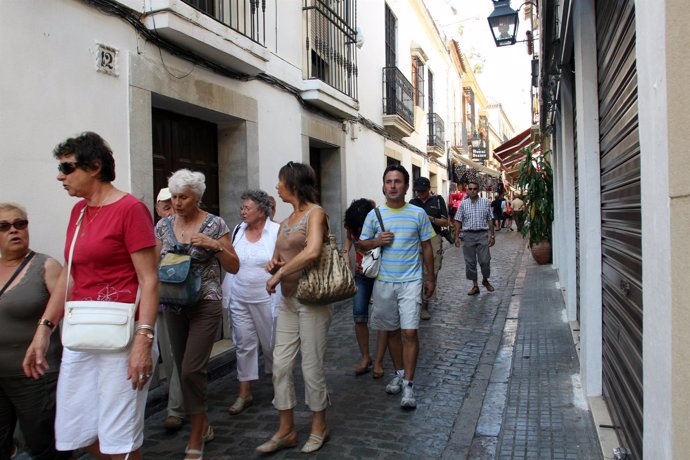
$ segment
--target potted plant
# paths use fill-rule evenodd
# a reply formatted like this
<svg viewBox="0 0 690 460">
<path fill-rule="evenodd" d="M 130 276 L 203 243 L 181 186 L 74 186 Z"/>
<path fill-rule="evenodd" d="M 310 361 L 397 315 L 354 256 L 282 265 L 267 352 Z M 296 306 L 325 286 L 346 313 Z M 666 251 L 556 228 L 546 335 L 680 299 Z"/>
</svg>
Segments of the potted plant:
<svg viewBox="0 0 690 460">
<path fill-rule="evenodd" d="M 522 190 L 526 207 L 525 219 L 529 221 L 522 227 L 522 236 L 529 236 L 529 246 L 535 261 L 540 264 L 549 263 L 551 258 L 551 247 L 552 225 L 554 218 L 553 171 L 550 163 L 546 157 L 551 152 L 535 153 L 535 145 L 520 150 L 526 156 L 519 166 L 518 186 Z"/>
</svg>

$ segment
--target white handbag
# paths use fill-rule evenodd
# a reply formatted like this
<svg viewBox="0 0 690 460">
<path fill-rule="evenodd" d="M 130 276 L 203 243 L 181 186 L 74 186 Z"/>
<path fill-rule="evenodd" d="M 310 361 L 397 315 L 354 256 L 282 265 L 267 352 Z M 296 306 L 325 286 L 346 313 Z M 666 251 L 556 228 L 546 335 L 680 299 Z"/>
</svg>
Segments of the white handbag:
<svg viewBox="0 0 690 460">
<path fill-rule="evenodd" d="M 362 270 L 362 274 L 369 278 L 376 278 L 380 268 L 382 249 L 380 246 L 365 252 L 362 258 L 361 266 Z M 378 206 L 375 210 L 382 232 L 385 230 Z"/>
<path fill-rule="evenodd" d="M 63 319 L 61 330 L 61 337 L 63 346 L 73 351 L 108 352 L 115 352 L 122 351 L 128 348 L 135 334 L 135 314 L 140 297 L 140 289 L 138 289 L 135 303 L 108 302 L 104 301 L 67 301 L 68 285 L 65 292 L 65 315 Z M 69 254 L 67 283 L 69 286 L 69 276 L 74 248 L 86 207 L 85 206 L 77 222 Z"/>
</svg>

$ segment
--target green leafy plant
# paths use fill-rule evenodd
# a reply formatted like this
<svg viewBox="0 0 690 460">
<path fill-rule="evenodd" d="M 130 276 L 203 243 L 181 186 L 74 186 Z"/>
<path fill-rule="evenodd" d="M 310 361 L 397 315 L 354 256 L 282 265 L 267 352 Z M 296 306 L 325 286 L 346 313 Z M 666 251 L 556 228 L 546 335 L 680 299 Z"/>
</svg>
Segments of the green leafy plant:
<svg viewBox="0 0 690 460">
<path fill-rule="evenodd" d="M 535 155 L 535 145 L 521 149 L 525 156 L 519 167 L 518 186 L 522 191 L 524 198 L 529 225 L 524 225 L 522 229 L 523 236 L 529 236 L 529 246 L 542 241 L 551 242 L 552 223 L 554 219 L 553 176 L 552 166 L 546 157 L 550 152 Z"/>
</svg>

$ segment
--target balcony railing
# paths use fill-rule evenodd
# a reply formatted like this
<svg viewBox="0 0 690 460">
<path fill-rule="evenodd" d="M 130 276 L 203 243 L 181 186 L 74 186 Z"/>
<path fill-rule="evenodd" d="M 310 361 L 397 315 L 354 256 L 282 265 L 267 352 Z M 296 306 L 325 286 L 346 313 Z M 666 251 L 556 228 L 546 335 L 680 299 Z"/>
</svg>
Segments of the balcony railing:
<svg viewBox="0 0 690 460">
<path fill-rule="evenodd" d="M 407 122 L 410 126 L 414 127 L 413 96 L 413 86 L 409 81 L 397 67 L 385 67 L 383 70 L 383 111 L 385 115 L 397 115 Z"/>
<path fill-rule="evenodd" d="M 303 9 L 307 26 L 306 49 L 308 54 L 307 65 L 307 77 L 318 79 L 353 99 L 357 99 L 357 73 L 358 75 L 356 44 L 357 39 L 356 26 L 356 0 L 346 0 L 335 2 L 327 0 L 304 0 Z"/>
<path fill-rule="evenodd" d="M 266 23 L 265 18 L 266 0 L 182 0 L 186 3 L 234 30 L 239 33 L 264 46 L 266 41 Z"/>
<path fill-rule="evenodd" d="M 464 152 L 467 148 L 468 143 L 467 138 L 467 132 L 465 123 L 461 122 L 452 122 L 451 139 L 451 147 L 457 150 L 457 151 Z"/>
<path fill-rule="evenodd" d="M 445 132 L 444 123 L 440 116 L 436 113 L 428 113 L 428 132 L 429 132 L 427 145 L 435 147 L 440 149 L 444 149 L 445 137 Z"/>
</svg>

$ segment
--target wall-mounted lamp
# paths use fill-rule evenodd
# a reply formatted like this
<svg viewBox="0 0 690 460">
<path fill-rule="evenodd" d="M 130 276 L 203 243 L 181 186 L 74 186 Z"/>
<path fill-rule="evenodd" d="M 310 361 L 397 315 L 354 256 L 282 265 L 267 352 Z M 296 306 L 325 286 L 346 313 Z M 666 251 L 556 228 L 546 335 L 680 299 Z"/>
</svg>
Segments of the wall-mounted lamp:
<svg viewBox="0 0 690 460">
<path fill-rule="evenodd" d="M 510 6 L 510 0 L 492 0 L 494 5 L 494 10 L 487 19 L 497 47 L 514 45 L 517 41 L 516 39 L 519 22 L 518 11 L 526 4 L 530 4 L 536 7 L 535 3 L 528 1 L 519 6 L 517 10 L 513 10 Z M 533 40 L 528 35 L 528 41 Z"/>
</svg>

